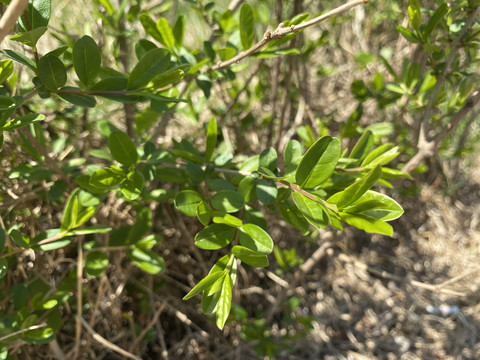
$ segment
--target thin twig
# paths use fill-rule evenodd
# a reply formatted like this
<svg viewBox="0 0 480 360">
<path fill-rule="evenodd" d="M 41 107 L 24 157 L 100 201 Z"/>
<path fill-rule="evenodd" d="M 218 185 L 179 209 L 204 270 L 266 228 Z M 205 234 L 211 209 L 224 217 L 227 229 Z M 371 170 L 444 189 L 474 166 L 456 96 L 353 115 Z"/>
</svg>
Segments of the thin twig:
<svg viewBox="0 0 480 360">
<path fill-rule="evenodd" d="M 81 237 L 77 244 L 77 269 L 76 273 L 77 277 L 77 286 L 76 291 L 77 299 L 77 315 L 75 319 L 76 326 L 75 331 L 75 345 L 73 358 L 76 359 L 80 348 L 81 337 L 82 327 L 81 325 L 83 305 L 82 299 L 83 291 L 82 293 L 83 285 L 82 287 L 83 271 L 83 243 Z"/>
<path fill-rule="evenodd" d="M 16 331 L 8 334 L 0 338 L 0 342 L 2 342 L 5 340 L 10 338 L 24 333 L 29 331 L 43 328 L 47 327 L 47 324 L 46 323 L 42 323 L 44 324 L 33 325 L 27 328 Z"/>
<path fill-rule="evenodd" d="M 102 345 L 111 350 L 123 356 L 123 357 L 135 360 L 142 360 L 141 358 L 123 349 L 107 340 L 100 335 L 93 329 L 90 326 L 82 317 L 77 316 L 80 322 L 87 331 L 91 334 L 93 339 Z"/>
<path fill-rule="evenodd" d="M 307 22 L 297 25 L 292 25 L 288 27 L 284 27 L 283 23 L 280 23 L 274 31 L 266 31 L 262 40 L 249 49 L 242 52 L 230 59 L 211 67 L 211 70 L 218 70 L 226 67 L 232 64 L 236 63 L 258 51 L 271 41 L 279 39 L 291 33 L 295 33 L 304 29 L 328 20 L 330 18 L 345 12 L 356 6 L 369 2 L 369 0 L 354 0 L 338 7 Z"/>
<path fill-rule="evenodd" d="M 161 304 L 154 314 L 150 322 L 143 329 L 133 342 L 129 349 L 130 352 L 133 352 L 138 345 L 139 345 L 141 341 L 149 330 L 157 323 L 160 315 L 165 307 L 165 305 Z"/>
</svg>

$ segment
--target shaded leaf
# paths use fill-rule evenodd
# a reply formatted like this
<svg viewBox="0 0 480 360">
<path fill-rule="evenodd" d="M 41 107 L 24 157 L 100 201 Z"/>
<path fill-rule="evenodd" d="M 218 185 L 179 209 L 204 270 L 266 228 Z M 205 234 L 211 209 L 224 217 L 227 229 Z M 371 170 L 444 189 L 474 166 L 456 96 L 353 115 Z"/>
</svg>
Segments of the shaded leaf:
<svg viewBox="0 0 480 360">
<path fill-rule="evenodd" d="M 48 55 L 41 58 L 38 62 L 38 77 L 43 85 L 50 90 L 55 90 L 65 85 L 67 79 L 67 75 L 65 67 L 62 61 L 57 57 L 53 55 Z"/>
<path fill-rule="evenodd" d="M 74 68 L 77 75 L 81 82 L 87 87 L 92 84 L 100 71 L 101 61 L 101 55 L 97 43 L 90 37 L 86 35 L 76 41 L 73 50 L 72 55 Z"/>
<path fill-rule="evenodd" d="M 195 245 L 200 248 L 206 250 L 213 250 L 220 249 L 224 247 L 230 243 L 233 239 L 236 232 L 236 228 L 223 224 L 213 224 L 206 227 L 196 234 L 195 239 Z"/>
<path fill-rule="evenodd" d="M 126 133 L 119 131 L 115 131 L 110 134 L 109 139 L 109 148 L 112 155 L 115 160 L 124 165 L 128 167 L 137 163 L 138 158 L 138 154 L 134 143 Z"/>
</svg>

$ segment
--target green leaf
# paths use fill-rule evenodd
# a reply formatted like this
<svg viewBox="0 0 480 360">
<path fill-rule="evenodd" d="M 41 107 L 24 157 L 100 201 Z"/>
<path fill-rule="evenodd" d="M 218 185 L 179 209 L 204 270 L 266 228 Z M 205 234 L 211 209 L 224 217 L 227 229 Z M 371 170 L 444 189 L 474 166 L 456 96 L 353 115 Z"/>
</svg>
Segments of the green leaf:
<svg viewBox="0 0 480 360">
<path fill-rule="evenodd" d="M 112 229 L 111 227 L 104 225 L 92 225 L 94 226 L 85 227 L 81 229 L 77 229 L 70 231 L 66 234 L 66 236 L 77 235 L 100 234 L 107 233 L 111 231 Z"/>
<path fill-rule="evenodd" d="M 110 134 L 109 139 L 109 148 L 112 155 L 115 160 L 124 165 L 128 167 L 137 163 L 138 158 L 138 154 L 135 145 L 128 135 L 123 132 L 119 131 L 115 131 Z"/>
<path fill-rule="evenodd" d="M 286 222 L 300 231 L 305 236 L 308 232 L 309 228 L 309 224 L 307 220 L 302 216 L 297 207 L 293 206 L 291 207 L 283 206 L 279 206 L 280 213 L 282 217 Z"/>
<path fill-rule="evenodd" d="M 432 16 L 425 27 L 423 29 L 423 38 L 427 40 L 428 37 L 432 32 L 436 26 L 448 12 L 448 7 L 447 3 L 442 3 L 437 9 Z"/>
<path fill-rule="evenodd" d="M 108 256 L 101 252 L 97 251 L 93 251 L 88 254 L 85 259 L 85 271 L 88 277 L 98 277 L 102 276 L 108 266 L 109 262 Z"/>
<path fill-rule="evenodd" d="M 0 258 L 0 279 L 2 279 L 6 274 L 8 270 L 8 261 L 4 258 Z"/>
<path fill-rule="evenodd" d="M 188 300 L 203 291 L 208 291 L 210 288 L 217 280 L 225 275 L 225 272 L 221 271 L 222 272 L 218 272 L 212 273 L 208 275 L 199 282 L 188 294 L 183 297 L 183 300 Z"/>
<path fill-rule="evenodd" d="M 1 60 L 0 63 L 0 84 L 3 84 L 13 73 L 14 69 L 13 62 L 10 60 Z"/>
<path fill-rule="evenodd" d="M 45 119 L 45 115 L 32 113 L 32 114 L 25 115 L 11 120 L 6 123 L 3 127 L 3 130 L 7 131 L 11 131 L 15 129 L 23 127 L 27 125 L 35 122 L 44 120 Z"/>
<path fill-rule="evenodd" d="M 13 242 L 18 246 L 26 249 L 30 248 L 30 238 L 25 234 L 15 229 L 13 229 L 10 233 L 9 235 Z"/>
<path fill-rule="evenodd" d="M 413 29 L 417 31 L 419 31 L 422 22 L 421 19 L 421 12 L 420 7 L 418 3 L 418 0 L 409 0 L 408 12 L 409 16 L 409 26 Z"/>
<path fill-rule="evenodd" d="M 368 154 L 373 145 L 374 141 L 374 137 L 370 130 L 366 130 L 359 139 L 352 150 L 349 156 L 350 159 L 356 159 L 358 163 L 364 159 Z"/>
<path fill-rule="evenodd" d="M 151 50 L 152 50 L 158 47 L 152 42 L 148 40 L 144 39 L 140 39 L 139 41 L 135 43 L 135 52 L 138 60 L 139 60 L 147 53 Z"/>
<path fill-rule="evenodd" d="M 89 90 L 98 92 L 96 95 L 115 101 L 126 103 L 138 102 L 140 98 L 138 95 L 125 94 L 125 90 L 127 86 L 128 80 L 122 77 L 110 77 L 101 80 L 97 83 L 89 88 L 91 89 Z"/>
<path fill-rule="evenodd" d="M 89 185 L 93 186 L 94 188 L 101 189 L 109 189 L 118 185 L 127 177 L 123 174 L 111 168 L 105 169 L 99 169 L 94 172 L 90 179 Z"/>
<path fill-rule="evenodd" d="M 244 205 L 244 198 L 239 192 L 230 190 L 223 190 L 218 192 L 211 197 L 211 203 L 214 208 L 218 210 L 227 212 L 228 213 L 232 213 L 240 210 Z"/>
<path fill-rule="evenodd" d="M 260 254 L 248 248 L 241 246 L 234 246 L 232 249 L 232 253 L 239 259 L 243 262 L 249 265 L 256 267 L 265 267 L 269 265 L 268 257 L 266 255 Z"/>
<path fill-rule="evenodd" d="M 380 220 L 370 217 L 366 215 L 358 214 L 351 214 L 340 212 L 339 213 L 341 220 L 357 228 L 365 231 L 369 233 L 376 233 L 391 236 L 393 235 L 393 228 L 388 224 Z"/>
<path fill-rule="evenodd" d="M 127 90 L 139 89 L 148 85 L 154 78 L 167 71 L 170 65 L 170 54 L 167 50 L 158 48 L 150 51 L 142 57 L 131 73 L 128 80 Z"/>
<path fill-rule="evenodd" d="M 232 291 L 232 283 L 229 276 L 227 275 L 224 280 L 218 301 L 216 309 L 216 324 L 219 329 L 223 329 L 225 323 L 229 315 L 231 307 Z"/>
<path fill-rule="evenodd" d="M 57 95 L 68 102 L 77 106 L 88 108 L 92 108 L 96 106 L 96 100 L 94 96 L 86 94 L 81 94 L 67 93 L 70 91 L 76 91 L 81 92 L 81 89 L 74 87 L 66 86 L 59 89 Z M 69 91 L 67 92 L 62 92 L 63 91 Z"/>
<path fill-rule="evenodd" d="M 419 41 L 417 37 L 413 32 L 408 29 L 400 25 L 396 28 L 404 38 L 411 43 L 418 43 Z"/>
<path fill-rule="evenodd" d="M 26 66 L 30 68 L 31 70 L 36 71 L 37 67 L 35 63 L 32 59 L 28 58 L 24 55 L 16 51 L 8 49 L 2 49 L 0 52 L 1 54 Z"/>
<path fill-rule="evenodd" d="M 180 15 L 177 19 L 174 26 L 173 30 L 173 34 L 175 39 L 175 45 L 178 49 L 182 47 L 183 44 L 186 25 L 186 19 L 185 15 Z"/>
<path fill-rule="evenodd" d="M 317 201 L 315 201 L 308 197 L 295 191 L 292 195 L 295 204 L 300 212 L 305 218 L 307 221 L 316 227 L 321 228 L 325 228 L 329 223 L 329 217 L 326 211 L 321 204 Z"/>
<path fill-rule="evenodd" d="M 257 199 L 256 194 L 256 182 L 257 182 L 254 178 L 250 176 L 245 176 L 241 181 L 238 186 L 238 190 L 242 195 L 244 198 L 245 202 L 251 202 L 256 200 Z"/>
<path fill-rule="evenodd" d="M 179 81 L 180 80 L 184 78 L 185 74 L 184 70 L 180 68 L 174 68 L 176 69 L 171 69 L 160 75 L 155 78 L 152 82 L 152 89 L 157 90 L 165 87 Z"/>
<path fill-rule="evenodd" d="M 362 178 L 346 188 L 346 189 L 331 196 L 327 201 L 328 203 L 336 204 L 339 209 L 345 208 L 347 206 L 352 204 L 370 189 L 377 181 L 382 175 L 382 170 L 380 165 L 378 165 L 369 172 Z"/>
<path fill-rule="evenodd" d="M 213 212 L 211 215 L 213 216 L 212 219 L 214 223 L 225 224 L 232 227 L 239 227 L 243 225 L 243 221 L 238 218 L 229 214 L 221 212 Z"/>
<path fill-rule="evenodd" d="M 2 228 L 1 230 L 0 228 L 0 252 L 2 252 L 5 244 L 6 238 L 5 233 Z"/>
<path fill-rule="evenodd" d="M 205 161 L 206 163 L 210 162 L 217 143 L 217 125 L 216 121 L 214 117 L 212 117 L 209 122 L 208 124 L 207 131 L 207 139 L 205 157 Z"/>
<path fill-rule="evenodd" d="M 9 39 L 15 41 L 16 41 L 24 44 L 30 47 L 35 48 L 38 41 L 42 35 L 46 32 L 48 28 L 46 27 L 40 27 L 33 30 L 14 35 Z"/>
<path fill-rule="evenodd" d="M 140 197 L 145 186 L 145 179 L 141 172 L 136 171 L 132 173 L 134 174 L 129 175 L 125 181 L 121 184 L 120 189 L 123 195 L 129 200 L 134 200 Z"/>
<path fill-rule="evenodd" d="M 51 14 L 51 0 L 30 0 L 28 6 L 28 19 L 29 23 L 27 27 L 23 21 L 22 22 L 26 30 L 36 29 L 40 27 L 45 27 L 48 25 Z"/>
<path fill-rule="evenodd" d="M 97 44 L 91 37 L 86 35 L 76 41 L 73 50 L 72 55 L 74 68 L 77 75 L 81 82 L 87 87 L 93 83 L 99 73 L 101 65 L 101 54 Z"/>
<path fill-rule="evenodd" d="M 149 250 L 144 250 L 137 247 L 132 248 L 134 249 L 128 251 L 127 253 L 129 257 L 137 267 L 150 274 L 154 275 L 163 272 L 166 268 L 164 259 L 160 255 L 153 251 Z"/>
<path fill-rule="evenodd" d="M 257 182 L 255 191 L 256 196 L 260 201 L 266 205 L 269 205 L 274 203 L 278 194 L 278 190 L 275 184 L 275 181 L 271 180 L 262 179 Z"/>
<path fill-rule="evenodd" d="M 274 172 L 277 170 L 277 154 L 274 148 L 270 147 L 261 152 L 259 159 L 259 168 L 262 167 L 266 168 Z"/>
<path fill-rule="evenodd" d="M 163 17 L 162 17 L 157 20 L 156 26 L 158 30 L 161 35 L 162 41 L 161 43 L 167 47 L 169 49 L 173 49 L 175 45 L 175 39 L 172 28 L 171 27 L 168 21 Z"/>
<path fill-rule="evenodd" d="M 282 48 L 280 49 L 267 50 L 254 53 L 252 56 L 258 59 L 265 59 L 278 57 L 283 56 L 292 55 L 296 55 L 300 54 L 299 50 L 295 48 L 291 48 L 285 49 Z"/>
<path fill-rule="evenodd" d="M 249 236 L 241 236 L 240 241 L 241 245 L 257 253 L 264 255 L 270 254 L 273 250 L 273 241 L 270 236 L 267 232 L 257 225 L 249 223 L 250 224 L 245 224 L 240 227 L 241 232 Z"/>
<path fill-rule="evenodd" d="M 244 3 L 241 7 L 240 14 L 240 36 L 242 45 L 245 51 L 252 46 L 254 38 L 254 19 L 253 12 L 249 4 Z"/>
<path fill-rule="evenodd" d="M 284 159 L 285 171 L 284 173 L 287 178 L 291 175 L 294 175 L 302 156 L 303 152 L 303 148 L 300 142 L 296 140 L 290 140 L 284 150 L 284 155 L 283 153 Z"/>
<path fill-rule="evenodd" d="M 202 225 L 206 226 L 209 224 L 211 217 L 211 209 L 209 205 L 204 201 L 202 201 L 198 206 L 197 208 L 196 215 L 199 220 L 202 224 Z"/>
<path fill-rule="evenodd" d="M 38 77 L 43 85 L 48 89 L 53 91 L 65 85 L 67 80 L 67 75 L 65 67 L 62 61 L 57 57 L 53 55 L 48 55 L 41 58 L 38 62 Z"/>
<path fill-rule="evenodd" d="M 140 14 L 139 18 L 141 23 L 144 28 L 146 33 L 151 36 L 160 43 L 164 43 L 163 42 L 162 36 L 157 28 L 156 23 L 152 20 L 148 14 L 142 13 L 144 14 Z"/>
<path fill-rule="evenodd" d="M 183 190 L 176 194 L 174 202 L 176 207 L 179 211 L 185 215 L 193 217 L 197 215 L 197 208 L 199 204 L 203 201 L 203 197 L 197 192 L 192 190 Z"/>
<path fill-rule="evenodd" d="M 307 188 L 313 188 L 319 185 L 327 179 L 328 179 L 333 172 L 340 157 L 340 141 L 336 138 L 326 135 L 321 138 L 312 145 L 302 158 L 297 168 L 295 176 L 296 182 L 300 187 Z"/>
<path fill-rule="evenodd" d="M 362 214 L 383 221 L 390 221 L 399 218 L 404 212 L 402 207 L 394 200 L 386 195 L 373 191 L 369 190 L 356 201 L 349 206 L 343 209 L 343 212 L 354 214 Z"/>
<path fill-rule="evenodd" d="M 236 228 L 223 224 L 213 224 L 206 227 L 196 234 L 195 239 L 195 245 L 200 248 L 206 250 L 213 250 L 220 249 L 224 247 L 230 243 L 233 239 L 236 232 Z"/>
<path fill-rule="evenodd" d="M 78 194 L 80 190 L 79 187 L 72 192 L 67 201 L 65 207 L 62 218 L 61 225 L 61 231 L 66 231 L 74 228 L 78 220 L 78 214 L 80 210 L 80 207 L 78 198 Z"/>
</svg>

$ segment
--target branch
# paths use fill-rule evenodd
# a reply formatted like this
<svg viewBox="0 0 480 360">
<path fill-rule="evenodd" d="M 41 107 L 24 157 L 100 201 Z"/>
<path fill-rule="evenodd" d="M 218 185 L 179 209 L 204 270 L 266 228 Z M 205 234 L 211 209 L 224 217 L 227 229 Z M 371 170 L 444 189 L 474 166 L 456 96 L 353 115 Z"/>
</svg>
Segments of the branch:
<svg viewBox="0 0 480 360">
<path fill-rule="evenodd" d="M 10 33 L 18 19 L 28 5 L 28 0 L 13 0 L 8 7 L 4 14 L 0 20 L 0 42 Z"/>
<path fill-rule="evenodd" d="M 258 51 L 271 41 L 279 39 L 291 33 L 296 33 L 304 29 L 320 23 L 330 18 L 345 12 L 356 6 L 369 2 L 369 0 L 354 0 L 338 7 L 330 11 L 304 23 L 297 25 L 292 25 L 288 27 L 284 27 L 283 23 L 280 23 L 274 31 L 266 31 L 262 40 L 249 49 L 242 52 L 230 59 L 211 67 L 210 70 L 216 70 L 224 68 L 241 60 Z"/>
</svg>

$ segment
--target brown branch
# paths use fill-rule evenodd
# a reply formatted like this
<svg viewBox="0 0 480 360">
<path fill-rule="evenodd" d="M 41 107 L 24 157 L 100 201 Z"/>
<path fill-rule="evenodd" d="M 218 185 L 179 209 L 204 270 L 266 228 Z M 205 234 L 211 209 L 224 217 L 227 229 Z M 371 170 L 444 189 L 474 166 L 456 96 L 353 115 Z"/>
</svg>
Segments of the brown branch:
<svg viewBox="0 0 480 360">
<path fill-rule="evenodd" d="M 13 0 L 8 7 L 4 14 L 0 20 L 0 42 L 10 33 L 18 19 L 28 5 L 28 0 Z"/>
<path fill-rule="evenodd" d="M 230 59 L 211 67 L 210 70 L 218 70 L 238 62 L 247 57 L 255 53 L 265 46 L 268 42 L 282 38 L 291 33 L 295 33 L 312 26 L 324 22 L 330 18 L 345 12 L 356 6 L 369 2 L 369 0 L 354 0 L 338 7 L 330 11 L 304 23 L 297 25 L 292 25 L 288 27 L 284 27 L 283 23 L 280 23 L 274 31 L 266 31 L 262 40 L 249 49 L 242 52 Z"/>
</svg>

